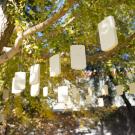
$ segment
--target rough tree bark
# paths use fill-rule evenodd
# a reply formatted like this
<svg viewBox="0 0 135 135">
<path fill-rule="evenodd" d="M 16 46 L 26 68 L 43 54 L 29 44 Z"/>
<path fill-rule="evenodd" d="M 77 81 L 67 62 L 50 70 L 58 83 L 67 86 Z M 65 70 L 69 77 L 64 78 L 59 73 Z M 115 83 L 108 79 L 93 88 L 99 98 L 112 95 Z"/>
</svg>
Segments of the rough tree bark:
<svg viewBox="0 0 135 135">
<path fill-rule="evenodd" d="M 6 46 L 8 46 L 8 44 L 10 40 L 10 38 L 13 32 L 14 28 L 15 27 L 13 23 L 11 23 L 10 18 L 5 15 L 5 12 L 7 0 L 4 1 L 4 0 L 0 2 L 0 52 L 1 52 L 3 47 Z"/>
</svg>

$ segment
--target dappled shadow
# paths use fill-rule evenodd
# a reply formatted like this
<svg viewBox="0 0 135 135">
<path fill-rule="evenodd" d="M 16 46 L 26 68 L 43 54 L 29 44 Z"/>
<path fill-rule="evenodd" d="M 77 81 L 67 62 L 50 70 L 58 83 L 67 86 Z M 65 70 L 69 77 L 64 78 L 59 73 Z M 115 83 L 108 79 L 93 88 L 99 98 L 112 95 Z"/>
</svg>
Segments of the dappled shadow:
<svg viewBox="0 0 135 135">
<path fill-rule="evenodd" d="M 120 107 L 120 108 L 112 110 L 112 108 L 90 108 L 90 110 L 79 112 L 73 112 L 55 113 L 53 119 L 44 118 L 37 116 L 33 117 L 30 122 L 31 123 L 26 124 L 23 123 L 18 119 L 14 117 L 9 119 L 7 125 L 7 129 L 6 134 L 20 135 L 85 135 L 86 133 L 90 135 L 135 135 L 135 107 L 132 107 L 132 111 L 127 110 L 127 107 Z M 78 133 L 75 132 L 78 131 Z"/>
<path fill-rule="evenodd" d="M 108 117 L 104 118 L 103 122 L 104 124 L 104 130 L 106 130 L 112 134 L 110 135 L 135 135 L 135 116 L 133 116 L 131 117 L 126 107 L 120 107 L 120 108 L 113 113 L 112 112 L 109 116 L 108 114 Z M 133 110 L 133 111 L 131 115 L 135 114 L 135 108 L 133 107 L 132 106 Z"/>
</svg>

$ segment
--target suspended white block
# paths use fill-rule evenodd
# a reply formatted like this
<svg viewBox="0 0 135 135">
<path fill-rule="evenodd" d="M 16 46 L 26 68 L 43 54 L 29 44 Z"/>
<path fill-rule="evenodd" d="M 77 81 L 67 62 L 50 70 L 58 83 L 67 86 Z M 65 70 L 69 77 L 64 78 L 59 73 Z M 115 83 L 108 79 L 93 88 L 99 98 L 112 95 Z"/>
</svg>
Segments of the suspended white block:
<svg viewBox="0 0 135 135">
<path fill-rule="evenodd" d="M 104 102 L 103 98 L 98 98 L 98 107 L 103 107 L 104 106 Z"/>
<path fill-rule="evenodd" d="M 130 83 L 129 86 L 130 92 L 129 90 L 130 94 L 135 94 L 135 83 Z"/>
<path fill-rule="evenodd" d="M 123 94 L 124 86 L 123 85 L 120 85 L 116 86 L 116 92 L 118 96 L 122 95 Z"/>
<path fill-rule="evenodd" d="M 71 67 L 72 69 L 81 70 L 86 68 L 86 61 L 85 46 L 83 45 L 71 45 L 70 47 L 70 51 L 71 63 Z"/>
<path fill-rule="evenodd" d="M 49 59 L 50 65 L 50 76 L 53 77 L 54 77 L 60 74 L 61 72 L 61 67 L 60 58 L 60 54 L 57 54 L 53 56 Z"/>
<path fill-rule="evenodd" d="M 13 94 L 17 94 L 17 95 L 21 93 L 22 91 L 23 90 L 15 89 L 15 78 L 13 78 L 12 81 L 12 92 Z"/>
<path fill-rule="evenodd" d="M 43 90 L 43 96 L 46 97 L 48 96 L 48 87 L 44 87 Z"/>
<path fill-rule="evenodd" d="M 68 98 L 68 87 L 66 86 L 59 86 L 58 89 L 58 102 L 65 102 L 63 103 L 67 102 Z"/>
<path fill-rule="evenodd" d="M 36 65 L 32 65 L 30 69 L 30 76 L 29 83 L 32 85 L 36 84 L 40 82 L 40 65 L 38 64 L 34 64 Z"/>
<path fill-rule="evenodd" d="M 40 89 L 40 83 L 36 83 L 38 84 L 31 85 L 30 95 L 34 97 L 39 95 Z"/>
<path fill-rule="evenodd" d="M 3 47 L 2 51 L 4 52 L 8 52 L 13 48 L 9 47 Z"/>
<path fill-rule="evenodd" d="M 14 78 L 15 84 L 14 85 L 15 89 L 25 90 L 23 89 L 25 89 L 26 81 L 26 73 L 24 72 L 15 72 L 15 77 Z"/>
<path fill-rule="evenodd" d="M 101 88 L 102 95 L 108 95 L 108 85 L 103 85 L 102 90 Z"/>
<path fill-rule="evenodd" d="M 98 24 L 98 28 L 99 32 L 100 42 L 102 51 L 109 51 L 116 47 L 118 43 L 118 41 L 115 25 L 115 21 L 113 16 L 109 16 L 107 17 L 102 21 Z"/>
</svg>

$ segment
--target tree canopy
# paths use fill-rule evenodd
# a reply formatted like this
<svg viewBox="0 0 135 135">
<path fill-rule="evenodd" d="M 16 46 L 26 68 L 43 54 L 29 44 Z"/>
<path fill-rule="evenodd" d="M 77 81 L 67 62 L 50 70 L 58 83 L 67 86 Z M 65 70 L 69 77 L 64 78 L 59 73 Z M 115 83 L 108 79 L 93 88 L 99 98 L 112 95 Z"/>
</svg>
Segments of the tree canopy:
<svg viewBox="0 0 135 135">
<path fill-rule="evenodd" d="M 29 70 L 30 66 L 36 63 L 41 64 L 41 79 L 40 77 L 41 88 L 48 84 L 49 88 L 49 98 L 56 99 L 56 94 L 54 94 L 53 89 L 63 83 L 63 79 L 67 79 L 77 86 L 76 82 L 79 77 L 84 77 L 84 71 L 76 71 L 71 69 L 69 51 L 71 45 L 85 45 L 86 48 L 87 62 L 88 67 L 93 67 L 92 71 L 100 69 L 96 75 L 99 77 L 99 73 L 104 73 L 104 77 L 110 75 L 112 68 L 122 68 L 117 72 L 117 76 L 113 76 L 112 82 L 118 84 L 126 84 L 130 82 L 134 82 L 134 80 L 124 76 L 126 69 L 134 68 L 135 62 L 134 64 L 135 34 L 135 1 L 133 0 L 88 0 L 19 0 L 6 0 L 0 2 L 0 47 L 0 64 L 1 69 L 0 76 L 0 82 L 1 96 L 5 89 L 11 90 L 11 83 L 15 72 L 20 71 L 24 71 L 28 73 L 27 78 L 29 77 Z M 5 114 L 10 114 L 12 107 L 13 115 L 19 118 L 23 121 L 27 122 L 33 110 L 41 116 L 39 117 L 46 117 L 53 120 L 55 116 L 49 107 L 48 100 L 40 95 L 41 98 L 37 97 L 36 98 L 30 97 L 29 92 L 30 87 L 27 80 L 27 86 L 25 92 L 19 97 L 10 94 L 10 99 L 6 102 L 0 102 L 4 107 Z M 116 24 L 118 39 L 119 42 L 117 47 L 108 52 L 104 52 L 101 50 L 98 30 L 98 23 L 102 21 L 106 17 L 111 15 L 114 16 Z M 59 77 L 51 78 L 49 75 L 49 58 L 53 55 L 58 53 L 62 54 L 61 55 L 62 72 Z M 2 51 L 3 47 L 11 47 L 12 49 L 6 53 Z M 109 111 L 108 107 L 106 111 L 111 112 L 115 110 L 113 107 Z M 104 111 L 98 115 L 99 120 Z M 94 118 L 96 119 L 96 115 L 92 114 Z M 135 74 L 135 70 L 131 73 Z M 82 87 L 86 87 L 83 84 Z"/>
</svg>

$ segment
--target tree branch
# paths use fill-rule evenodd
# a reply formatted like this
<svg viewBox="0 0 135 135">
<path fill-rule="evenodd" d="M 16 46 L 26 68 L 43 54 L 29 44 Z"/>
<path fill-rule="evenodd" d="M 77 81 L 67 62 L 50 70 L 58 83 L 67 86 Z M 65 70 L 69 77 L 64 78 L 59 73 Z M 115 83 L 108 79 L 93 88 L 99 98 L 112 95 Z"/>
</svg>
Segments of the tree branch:
<svg viewBox="0 0 135 135">
<path fill-rule="evenodd" d="M 50 26 L 63 16 L 65 15 L 65 14 L 73 4 L 76 1 L 74 0 L 67 0 L 67 2 L 59 12 L 55 14 L 50 18 L 45 21 L 34 26 L 26 30 L 22 33 L 16 38 L 14 46 L 9 52 L 5 53 L 4 54 L 0 56 L 0 64 L 2 64 L 10 59 L 14 56 L 19 52 L 20 45 L 22 44 L 23 39 L 27 38 L 27 36 L 34 34 L 34 33 L 42 30 Z"/>
</svg>

